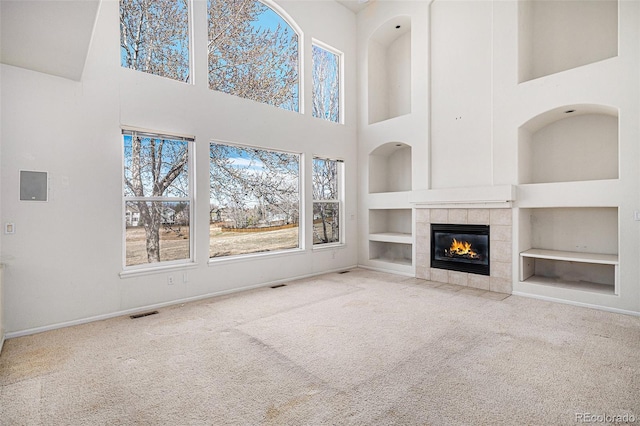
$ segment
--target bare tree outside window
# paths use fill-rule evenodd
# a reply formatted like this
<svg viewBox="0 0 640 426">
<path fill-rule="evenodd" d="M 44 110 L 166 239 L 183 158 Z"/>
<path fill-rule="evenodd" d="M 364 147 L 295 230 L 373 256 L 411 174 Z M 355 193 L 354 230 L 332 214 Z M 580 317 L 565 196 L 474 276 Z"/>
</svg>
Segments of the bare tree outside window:
<svg viewBox="0 0 640 426">
<path fill-rule="evenodd" d="M 299 111 L 298 35 L 280 15 L 258 0 L 208 0 L 208 51 L 209 83 L 210 89 L 219 91 L 293 111 Z"/>
<path fill-rule="evenodd" d="M 210 143 L 210 258 L 287 249 L 300 247 L 298 233 L 300 206 L 299 162 L 300 158 L 298 154 L 216 143 Z"/>
<path fill-rule="evenodd" d="M 190 259 L 190 219 L 191 197 L 189 173 L 189 140 L 134 132 L 124 132 L 124 191 L 126 228 L 125 243 L 126 248 L 125 265 L 130 266 L 168 261 Z"/>
<path fill-rule="evenodd" d="M 120 0 L 120 26 L 121 66 L 184 82 L 190 82 L 189 51 L 189 41 L 188 0 Z"/>
<path fill-rule="evenodd" d="M 340 205 L 339 180 L 339 162 L 335 160 L 315 158 L 313 160 L 312 178 L 313 198 L 313 241 L 314 245 L 319 244 L 336 243 L 340 243 Z"/>
<path fill-rule="evenodd" d="M 312 82 L 313 86 L 312 95 L 312 113 L 313 117 L 325 119 L 336 123 L 340 122 L 340 56 L 315 44 L 312 47 Z"/>
</svg>

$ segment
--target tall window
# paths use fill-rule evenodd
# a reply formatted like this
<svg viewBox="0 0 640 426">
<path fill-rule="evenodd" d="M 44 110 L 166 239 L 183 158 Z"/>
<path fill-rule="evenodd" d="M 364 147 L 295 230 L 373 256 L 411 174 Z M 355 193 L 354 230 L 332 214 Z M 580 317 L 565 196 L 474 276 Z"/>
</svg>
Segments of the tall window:
<svg viewBox="0 0 640 426">
<path fill-rule="evenodd" d="M 300 155 L 291 153 L 216 143 L 210 143 L 210 258 L 251 253 L 275 251 L 299 247 L 300 185 L 299 173 Z"/>
<path fill-rule="evenodd" d="M 123 131 L 124 153 L 125 266 L 129 267 L 167 262 L 182 263 L 193 260 L 191 220 L 193 201 L 191 155 L 193 139 L 130 131 Z"/>
<path fill-rule="evenodd" d="M 340 90 L 340 54 L 334 52 L 327 48 L 323 48 L 315 43 L 312 46 L 312 82 L 313 86 L 312 97 L 312 103 L 313 107 L 312 112 L 313 117 L 321 118 L 338 123 L 340 120 Z"/>
<path fill-rule="evenodd" d="M 208 0 L 208 51 L 209 85 L 210 89 L 219 91 L 275 106 L 288 110 L 299 111 L 299 84 L 298 35 L 280 15 L 260 1 L 252 0 Z"/>
<path fill-rule="evenodd" d="M 342 241 L 341 236 L 340 224 L 341 220 L 341 197 L 340 178 L 342 162 L 328 159 L 314 158 L 312 171 L 313 187 L 313 245 L 333 243 L 339 243 Z"/>
<path fill-rule="evenodd" d="M 120 24 L 121 66 L 180 81 L 189 82 L 190 78 L 189 53 L 189 0 L 120 0 Z"/>
</svg>

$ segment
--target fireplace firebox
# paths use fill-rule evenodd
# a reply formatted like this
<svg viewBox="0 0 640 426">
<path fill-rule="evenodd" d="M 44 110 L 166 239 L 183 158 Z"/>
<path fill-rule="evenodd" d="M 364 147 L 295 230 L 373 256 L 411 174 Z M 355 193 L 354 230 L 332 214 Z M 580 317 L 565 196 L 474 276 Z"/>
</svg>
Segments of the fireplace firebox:
<svg viewBox="0 0 640 426">
<path fill-rule="evenodd" d="M 490 266 L 489 262 L 490 256 L 490 230 L 488 225 L 437 224 L 431 224 L 431 267 L 490 276 Z"/>
</svg>

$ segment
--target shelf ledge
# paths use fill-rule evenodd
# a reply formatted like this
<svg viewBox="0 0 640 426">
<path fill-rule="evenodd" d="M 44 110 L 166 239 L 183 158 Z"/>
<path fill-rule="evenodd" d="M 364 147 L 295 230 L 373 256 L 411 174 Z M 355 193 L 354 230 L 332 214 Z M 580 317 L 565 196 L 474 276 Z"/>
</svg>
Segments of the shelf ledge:
<svg viewBox="0 0 640 426">
<path fill-rule="evenodd" d="M 520 256 L 533 258 L 554 260 L 575 262 L 592 263 L 612 265 L 619 265 L 618 255 L 614 255 L 576 252 L 536 249 L 531 249 L 520 253 Z"/>
<path fill-rule="evenodd" d="M 386 232 L 382 233 L 377 233 L 369 234 L 369 240 L 372 241 L 386 242 L 397 243 L 412 244 L 412 235 L 407 233 Z"/>
</svg>

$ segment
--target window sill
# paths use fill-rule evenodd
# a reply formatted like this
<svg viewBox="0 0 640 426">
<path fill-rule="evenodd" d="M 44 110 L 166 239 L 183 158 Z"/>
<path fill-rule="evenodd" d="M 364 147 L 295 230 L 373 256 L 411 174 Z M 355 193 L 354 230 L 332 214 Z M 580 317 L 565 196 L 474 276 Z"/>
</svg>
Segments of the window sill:
<svg viewBox="0 0 640 426">
<path fill-rule="evenodd" d="M 197 267 L 199 264 L 191 262 L 189 263 L 183 263 L 167 265 L 160 266 L 156 266 L 144 268 L 131 270 L 125 270 L 119 273 L 120 278 L 129 278 L 134 277 L 154 274 L 167 272 L 186 269 L 192 269 Z"/>
<path fill-rule="evenodd" d="M 287 256 L 304 254 L 306 250 L 298 248 L 297 249 L 281 250 L 279 251 L 269 252 L 251 253 L 239 255 L 210 258 L 208 262 L 208 266 L 214 266 L 222 264 L 231 263 L 243 262 L 249 260 L 253 260 L 265 258 L 270 257 L 282 257 Z"/>
<path fill-rule="evenodd" d="M 334 249 L 341 249 L 346 248 L 346 244 L 344 243 L 325 243 L 327 244 L 315 245 L 313 246 L 312 250 L 314 251 L 318 251 Z"/>
</svg>

